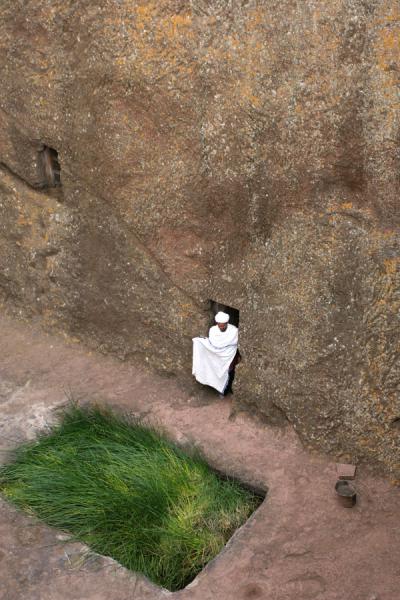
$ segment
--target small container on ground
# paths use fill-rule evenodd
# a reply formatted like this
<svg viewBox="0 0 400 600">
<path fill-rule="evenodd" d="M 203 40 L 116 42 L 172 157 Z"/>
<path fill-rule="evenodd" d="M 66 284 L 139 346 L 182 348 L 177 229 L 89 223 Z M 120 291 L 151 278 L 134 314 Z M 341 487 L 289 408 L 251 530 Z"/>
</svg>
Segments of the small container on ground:
<svg viewBox="0 0 400 600">
<path fill-rule="evenodd" d="M 357 497 L 355 489 L 352 486 L 347 480 L 338 480 L 335 486 L 336 493 L 341 505 L 344 507 L 351 508 L 356 504 L 356 497 Z"/>
<path fill-rule="evenodd" d="M 336 466 L 337 473 L 338 479 L 343 480 L 351 480 L 355 479 L 356 467 L 356 465 L 350 464 L 337 463 Z"/>
</svg>

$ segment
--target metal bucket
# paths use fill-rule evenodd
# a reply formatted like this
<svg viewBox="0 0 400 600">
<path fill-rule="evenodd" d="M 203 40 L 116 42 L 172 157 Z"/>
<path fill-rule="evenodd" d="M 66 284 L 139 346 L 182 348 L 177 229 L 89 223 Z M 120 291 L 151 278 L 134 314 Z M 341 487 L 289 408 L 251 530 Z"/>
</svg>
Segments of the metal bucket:
<svg viewBox="0 0 400 600">
<path fill-rule="evenodd" d="M 350 508 L 354 506 L 356 502 L 356 497 L 357 497 L 355 489 L 353 488 L 347 480 L 338 480 L 335 486 L 336 493 L 341 504 L 344 507 Z"/>
</svg>

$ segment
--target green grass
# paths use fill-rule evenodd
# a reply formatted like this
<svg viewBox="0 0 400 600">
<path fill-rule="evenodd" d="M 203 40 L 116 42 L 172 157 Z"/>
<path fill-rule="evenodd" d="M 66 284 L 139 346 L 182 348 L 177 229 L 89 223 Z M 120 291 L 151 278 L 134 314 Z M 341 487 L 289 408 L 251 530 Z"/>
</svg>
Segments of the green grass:
<svg viewBox="0 0 400 600">
<path fill-rule="evenodd" d="M 112 557 L 129 569 L 145 574 L 154 582 L 171 590 L 177 590 L 187 585 L 206 564 L 219 553 L 232 534 L 260 504 L 261 499 L 233 481 L 221 479 L 212 471 L 201 457 L 188 455 L 164 438 L 159 432 L 100 407 L 81 408 L 73 403 L 63 414 L 59 425 L 33 442 L 16 448 L 12 463 L 0 468 L 0 491 L 7 500 L 50 525 L 65 530 L 97 552 Z"/>
</svg>

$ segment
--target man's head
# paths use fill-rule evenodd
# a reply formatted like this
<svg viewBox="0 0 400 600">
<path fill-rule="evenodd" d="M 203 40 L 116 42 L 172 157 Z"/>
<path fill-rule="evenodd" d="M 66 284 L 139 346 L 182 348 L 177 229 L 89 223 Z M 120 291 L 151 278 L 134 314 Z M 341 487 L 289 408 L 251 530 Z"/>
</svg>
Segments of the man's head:
<svg viewBox="0 0 400 600">
<path fill-rule="evenodd" d="M 217 325 L 221 331 L 226 331 L 229 320 L 229 316 L 228 314 L 221 311 L 215 315 L 215 320 Z"/>
</svg>

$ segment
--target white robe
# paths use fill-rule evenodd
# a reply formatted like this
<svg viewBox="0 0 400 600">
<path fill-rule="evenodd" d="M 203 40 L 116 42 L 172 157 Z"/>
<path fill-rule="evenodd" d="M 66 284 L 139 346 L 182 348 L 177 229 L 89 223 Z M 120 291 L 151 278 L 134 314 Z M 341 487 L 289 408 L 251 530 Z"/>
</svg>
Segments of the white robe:
<svg viewBox="0 0 400 600">
<path fill-rule="evenodd" d="M 221 331 L 217 325 L 210 328 L 209 333 L 209 338 L 203 338 L 199 337 L 193 338 L 193 365 L 192 372 L 196 379 L 199 383 L 211 386 L 221 393 L 223 392 L 228 382 L 229 376 L 229 367 L 236 353 L 238 345 L 238 328 L 228 323 L 226 331 Z"/>
</svg>

